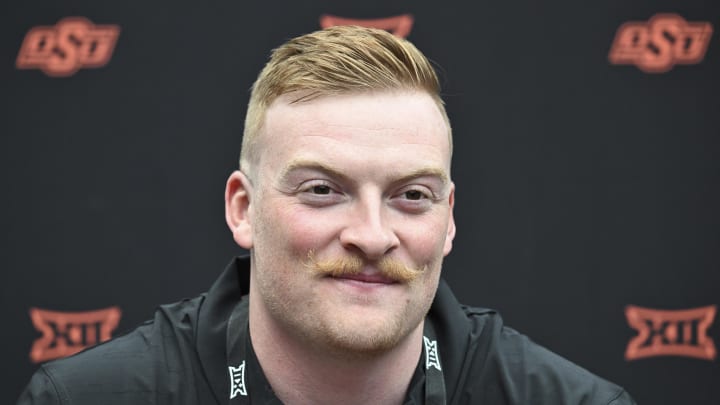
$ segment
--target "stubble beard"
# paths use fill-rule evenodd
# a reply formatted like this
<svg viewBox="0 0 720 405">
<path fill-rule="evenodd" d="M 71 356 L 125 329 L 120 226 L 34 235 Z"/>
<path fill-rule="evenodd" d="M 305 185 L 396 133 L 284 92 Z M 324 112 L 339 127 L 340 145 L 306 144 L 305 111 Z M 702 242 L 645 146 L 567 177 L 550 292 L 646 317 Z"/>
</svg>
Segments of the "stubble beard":
<svg viewBox="0 0 720 405">
<path fill-rule="evenodd" d="M 270 284 L 279 281 L 261 277 L 260 286 L 265 292 L 275 292 L 263 296 L 263 301 L 275 319 L 280 319 L 287 332 L 297 337 L 306 345 L 314 348 L 322 353 L 339 359 L 355 361 L 374 358 L 395 348 L 421 324 L 429 308 L 432 297 L 423 296 L 419 301 L 408 299 L 397 305 L 403 308 L 395 308 L 392 313 L 378 320 L 354 319 L 350 316 L 327 306 L 323 296 L 315 296 L 305 297 L 303 308 L 297 308 L 296 303 L 281 294 Z M 356 256 L 347 256 L 329 260 L 317 261 L 310 250 L 303 265 L 312 277 L 318 280 L 327 277 L 336 277 L 347 274 L 359 274 L 365 262 Z M 374 264 L 382 275 L 398 282 L 408 289 L 422 288 L 423 278 L 427 276 L 428 267 L 417 269 L 411 268 L 394 259 L 386 258 Z"/>
</svg>

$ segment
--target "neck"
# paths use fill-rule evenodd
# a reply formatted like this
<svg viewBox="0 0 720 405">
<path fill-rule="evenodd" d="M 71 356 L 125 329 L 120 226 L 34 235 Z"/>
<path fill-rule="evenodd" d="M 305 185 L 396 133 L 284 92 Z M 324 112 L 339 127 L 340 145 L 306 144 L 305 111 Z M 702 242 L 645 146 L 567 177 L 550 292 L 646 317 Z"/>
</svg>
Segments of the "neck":
<svg viewBox="0 0 720 405">
<path fill-rule="evenodd" d="M 369 354 L 333 353 L 320 347 L 310 346 L 290 335 L 280 327 L 268 321 L 268 317 L 258 316 L 258 310 L 262 303 L 254 302 L 251 295 L 249 317 L 251 342 L 262 369 L 276 396 L 284 403 L 290 405 L 319 404 L 385 404 L 389 405 L 402 404 L 411 380 L 422 352 L 422 323 L 395 347 L 387 352 Z"/>
</svg>

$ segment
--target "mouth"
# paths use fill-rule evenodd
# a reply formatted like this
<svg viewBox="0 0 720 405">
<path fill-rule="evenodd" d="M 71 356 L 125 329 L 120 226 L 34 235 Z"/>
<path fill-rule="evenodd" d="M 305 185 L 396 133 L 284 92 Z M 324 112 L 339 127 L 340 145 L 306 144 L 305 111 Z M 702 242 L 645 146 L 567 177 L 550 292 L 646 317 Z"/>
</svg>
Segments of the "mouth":
<svg viewBox="0 0 720 405">
<path fill-rule="evenodd" d="M 364 283 L 371 284 L 385 284 L 383 285 L 395 284 L 398 282 L 380 274 L 367 274 L 361 273 L 359 274 L 347 274 L 335 276 L 329 276 L 332 278 L 338 280 L 344 280 Z"/>
</svg>

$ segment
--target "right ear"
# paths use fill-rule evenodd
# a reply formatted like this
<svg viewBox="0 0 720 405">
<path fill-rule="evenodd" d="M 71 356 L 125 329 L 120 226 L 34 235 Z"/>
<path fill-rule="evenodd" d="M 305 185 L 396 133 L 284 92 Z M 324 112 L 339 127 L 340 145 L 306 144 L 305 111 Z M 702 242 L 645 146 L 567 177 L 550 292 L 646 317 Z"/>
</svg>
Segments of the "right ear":
<svg viewBox="0 0 720 405">
<path fill-rule="evenodd" d="M 251 202 L 252 186 L 246 175 L 240 171 L 234 171 L 229 177 L 226 184 L 225 197 L 225 211 L 226 221 L 233 235 L 235 242 L 241 247 L 249 250 L 253 247 L 252 226 L 250 215 L 250 206 Z"/>
</svg>

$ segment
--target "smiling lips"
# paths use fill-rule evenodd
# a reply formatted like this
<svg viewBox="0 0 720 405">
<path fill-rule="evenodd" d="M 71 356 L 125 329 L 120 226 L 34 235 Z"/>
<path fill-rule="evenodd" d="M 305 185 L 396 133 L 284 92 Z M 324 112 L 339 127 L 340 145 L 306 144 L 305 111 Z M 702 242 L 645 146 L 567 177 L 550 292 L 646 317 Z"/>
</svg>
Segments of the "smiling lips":
<svg viewBox="0 0 720 405">
<path fill-rule="evenodd" d="M 358 274 L 344 274 L 336 276 L 333 276 L 333 278 L 341 280 L 347 280 L 361 282 L 365 283 L 380 284 L 393 284 L 397 282 L 378 273 L 373 274 L 361 273 Z"/>
</svg>

